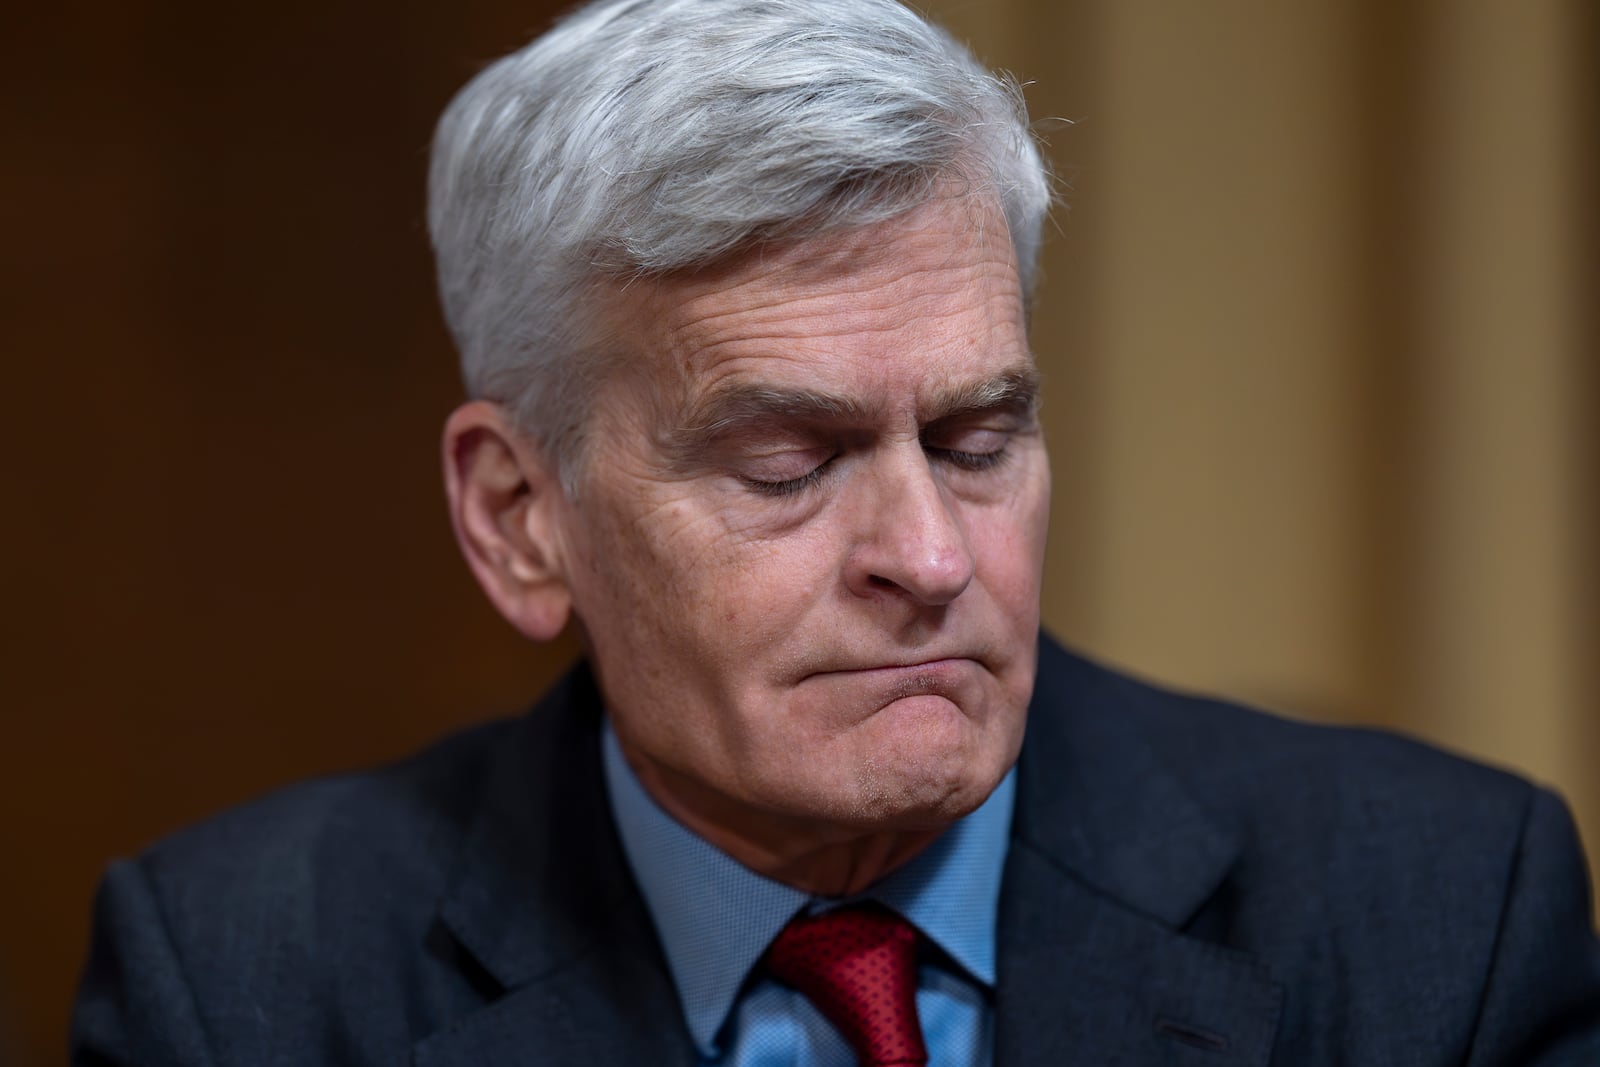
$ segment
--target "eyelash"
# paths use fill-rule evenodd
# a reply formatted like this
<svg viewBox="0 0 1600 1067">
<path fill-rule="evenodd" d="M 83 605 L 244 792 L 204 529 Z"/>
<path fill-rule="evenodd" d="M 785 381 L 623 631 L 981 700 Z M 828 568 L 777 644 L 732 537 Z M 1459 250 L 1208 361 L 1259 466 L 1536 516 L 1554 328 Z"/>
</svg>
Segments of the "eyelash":
<svg viewBox="0 0 1600 1067">
<path fill-rule="evenodd" d="M 1007 458 L 1008 452 L 1007 446 L 1003 445 L 998 449 L 984 454 L 942 449 L 928 449 L 928 451 L 964 471 L 975 472 L 989 470 L 998 466 Z"/>
<path fill-rule="evenodd" d="M 769 482 L 752 479 L 746 479 L 747 484 L 760 494 L 778 498 L 795 495 L 813 487 L 820 483 L 826 470 L 832 463 L 831 459 L 798 478 L 777 482 Z"/>
<path fill-rule="evenodd" d="M 975 453 L 944 449 L 926 448 L 928 453 L 964 471 L 979 472 L 996 468 L 1008 457 L 1008 450 L 1006 445 L 992 452 L 986 453 Z M 799 478 L 776 482 L 746 479 L 748 485 L 760 494 L 778 498 L 799 494 L 819 484 L 832 463 L 830 459 Z"/>
</svg>

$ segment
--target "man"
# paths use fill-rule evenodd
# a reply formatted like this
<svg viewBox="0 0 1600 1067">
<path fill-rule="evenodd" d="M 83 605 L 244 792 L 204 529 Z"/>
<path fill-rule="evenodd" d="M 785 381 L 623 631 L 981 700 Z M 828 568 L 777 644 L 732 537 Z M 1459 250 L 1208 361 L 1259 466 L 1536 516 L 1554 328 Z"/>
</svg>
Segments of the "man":
<svg viewBox="0 0 1600 1067">
<path fill-rule="evenodd" d="M 396 768 L 293 788 L 178 837 L 108 874 L 74 1026 L 80 1064 L 832 1064 L 863 1063 L 1572 1064 L 1600 1062 L 1600 960 L 1575 836 L 1558 801 L 1520 782 L 1389 737 L 1313 729 L 1150 688 L 1086 663 L 1036 635 L 1049 475 L 1024 324 L 1049 184 L 1013 89 L 982 71 L 962 48 L 891 0 L 601 0 L 477 77 L 448 109 L 435 142 L 430 212 L 444 302 L 473 398 L 448 419 L 443 450 L 451 513 L 466 560 L 498 610 L 535 641 L 577 624 L 587 660 L 525 719 L 460 735 Z"/>
</svg>

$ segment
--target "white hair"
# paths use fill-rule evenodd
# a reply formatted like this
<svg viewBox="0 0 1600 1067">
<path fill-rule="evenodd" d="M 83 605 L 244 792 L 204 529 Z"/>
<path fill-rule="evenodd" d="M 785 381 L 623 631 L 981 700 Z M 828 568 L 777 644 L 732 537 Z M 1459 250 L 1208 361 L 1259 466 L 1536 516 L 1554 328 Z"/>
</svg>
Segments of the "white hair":
<svg viewBox="0 0 1600 1067">
<path fill-rule="evenodd" d="M 468 392 L 503 403 L 560 466 L 572 490 L 592 391 L 608 355 L 588 335 L 583 313 L 598 282 L 707 265 L 763 242 L 796 239 L 894 218 L 928 201 L 951 180 L 998 201 L 1005 213 L 1025 292 L 1030 293 L 1051 186 L 1015 82 L 989 73 L 958 41 L 893 0 L 599 0 L 575 11 L 544 35 L 486 68 L 456 96 L 440 120 L 432 150 L 428 215 L 445 315 L 458 347 Z"/>
</svg>

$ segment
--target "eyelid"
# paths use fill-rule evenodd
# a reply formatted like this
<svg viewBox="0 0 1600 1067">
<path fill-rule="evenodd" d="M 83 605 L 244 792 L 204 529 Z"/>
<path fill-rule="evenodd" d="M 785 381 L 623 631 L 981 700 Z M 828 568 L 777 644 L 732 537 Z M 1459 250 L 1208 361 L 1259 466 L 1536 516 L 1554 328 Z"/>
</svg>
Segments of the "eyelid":
<svg viewBox="0 0 1600 1067">
<path fill-rule="evenodd" d="M 935 456 L 963 471 L 976 472 L 991 470 L 998 467 L 1010 458 L 1009 442 L 992 451 L 982 452 L 970 452 L 948 449 L 930 448 L 926 449 Z"/>
<path fill-rule="evenodd" d="M 746 487 L 762 495 L 780 497 L 797 493 L 820 481 L 822 473 L 838 455 L 838 449 L 811 439 L 801 438 L 785 442 L 780 438 L 770 437 L 749 442 L 745 447 L 732 449 L 725 461 L 727 471 Z"/>
<path fill-rule="evenodd" d="M 986 429 L 1004 433 L 1016 433 L 1025 432 L 1037 425 L 1036 405 L 1027 401 L 1001 404 L 951 413 L 926 424 L 924 432 L 959 431 L 963 429 Z"/>
<path fill-rule="evenodd" d="M 979 423 L 928 428 L 921 436 L 924 447 L 939 451 L 981 453 L 995 452 L 1004 450 L 1019 430 L 1013 427 Z"/>
<path fill-rule="evenodd" d="M 833 461 L 831 457 L 797 478 L 778 481 L 766 481 L 741 475 L 741 480 L 750 488 L 759 494 L 776 498 L 781 498 L 795 495 L 819 484 Z"/>
</svg>

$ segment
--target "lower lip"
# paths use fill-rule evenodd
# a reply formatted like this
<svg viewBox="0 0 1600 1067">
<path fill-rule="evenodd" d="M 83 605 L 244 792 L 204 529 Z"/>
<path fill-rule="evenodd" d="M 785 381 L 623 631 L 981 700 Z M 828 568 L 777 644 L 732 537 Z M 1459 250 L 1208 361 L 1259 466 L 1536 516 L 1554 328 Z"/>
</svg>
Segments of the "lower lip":
<svg viewBox="0 0 1600 1067">
<path fill-rule="evenodd" d="M 971 680 L 972 661 L 964 659 L 942 659 L 911 665 L 897 665 L 827 672 L 818 675 L 819 679 L 831 679 L 851 685 L 851 691 L 865 696 L 874 703 L 887 703 L 907 698 L 924 696 L 952 698 Z"/>
<path fill-rule="evenodd" d="M 888 679 L 911 679 L 923 676 L 936 681 L 953 680 L 970 664 L 969 660 L 949 658 L 908 665 L 892 665 L 827 672 L 847 676 L 870 677 Z"/>
</svg>

